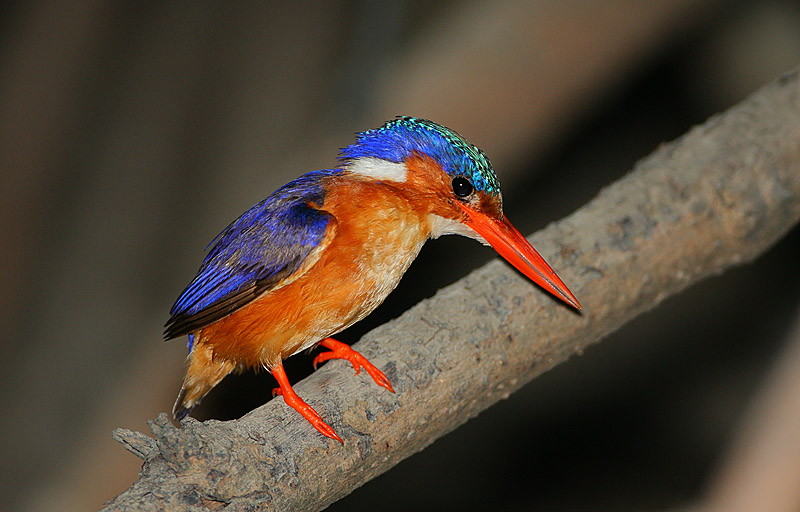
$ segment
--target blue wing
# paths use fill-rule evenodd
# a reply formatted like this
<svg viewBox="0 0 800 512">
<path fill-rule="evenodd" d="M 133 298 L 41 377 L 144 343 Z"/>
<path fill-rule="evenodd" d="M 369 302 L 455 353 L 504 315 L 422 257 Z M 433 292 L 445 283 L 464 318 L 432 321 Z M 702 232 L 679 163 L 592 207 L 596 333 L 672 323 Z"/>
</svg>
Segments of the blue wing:
<svg viewBox="0 0 800 512">
<path fill-rule="evenodd" d="M 170 311 L 171 316 L 165 326 L 165 340 L 193 332 L 230 314 L 277 285 L 285 278 L 296 272 L 314 248 L 324 239 L 328 226 L 335 218 L 320 208 L 325 198 L 324 180 L 340 171 L 328 170 L 308 173 L 285 185 L 247 211 L 230 225 L 211 242 L 211 247 L 194 279 L 181 294 Z"/>
</svg>

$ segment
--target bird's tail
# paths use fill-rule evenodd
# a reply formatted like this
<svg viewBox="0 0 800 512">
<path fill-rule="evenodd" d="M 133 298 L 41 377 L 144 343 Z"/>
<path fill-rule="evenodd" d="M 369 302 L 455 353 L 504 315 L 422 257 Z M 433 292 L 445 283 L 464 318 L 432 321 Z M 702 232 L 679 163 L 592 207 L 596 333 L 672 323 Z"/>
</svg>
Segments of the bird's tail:
<svg viewBox="0 0 800 512">
<path fill-rule="evenodd" d="M 173 407 L 173 416 L 178 422 L 190 413 L 194 407 L 198 405 L 202 398 L 226 376 L 235 369 L 235 364 L 230 361 L 213 357 L 213 350 L 211 346 L 199 342 L 193 348 L 187 359 L 187 372 L 180 392 Z"/>
</svg>

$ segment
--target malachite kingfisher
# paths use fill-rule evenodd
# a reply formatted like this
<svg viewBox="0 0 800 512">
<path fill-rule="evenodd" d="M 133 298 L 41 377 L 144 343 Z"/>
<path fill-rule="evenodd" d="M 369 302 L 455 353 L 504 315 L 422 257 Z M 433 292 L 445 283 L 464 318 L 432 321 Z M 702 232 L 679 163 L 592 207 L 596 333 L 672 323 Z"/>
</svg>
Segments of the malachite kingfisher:
<svg viewBox="0 0 800 512">
<path fill-rule="evenodd" d="M 575 309 L 582 306 L 536 250 L 503 215 L 500 184 L 485 153 L 454 131 L 429 120 L 404 116 L 357 135 L 355 142 L 340 151 L 338 168 L 310 172 L 286 184 L 240 216 L 213 240 L 198 272 L 173 305 L 165 330 L 166 340 L 188 334 L 187 373 L 172 412 L 177 421 L 186 416 L 214 386 L 232 371 L 266 368 L 280 385 L 273 391 L 311 423 L 323 435 L 341 442 L 340 436 L 291 388 L 282 364 L 286 358 L 317 345 L 330 349 L 314 358 L 313 365 L 329 359 L 347 359 L 358 373 L 363 367 L 378 385 L 394 392 L 386 376 L 357 351 L 330 337 L 365 317 L 384 301 L 418 254 L 426 240 L 449 234 L 463 235 L 489 245 L 528 278 Z"/>
</svg>

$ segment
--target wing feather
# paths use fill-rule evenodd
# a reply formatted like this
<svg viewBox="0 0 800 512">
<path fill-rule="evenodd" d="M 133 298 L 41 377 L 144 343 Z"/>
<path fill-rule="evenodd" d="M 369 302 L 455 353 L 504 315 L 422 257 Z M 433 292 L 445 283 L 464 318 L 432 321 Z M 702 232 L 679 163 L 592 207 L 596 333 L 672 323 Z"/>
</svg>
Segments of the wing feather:
<svg viewBox="0 0 800 512">
<path fill-rule="evenodd" d="M 325 196 L 324 180 L 338 171 L 316 171 L 302 176 L 279 189 L 263 201 L 248 210 L 215 238 L 196 276 L 180 295 L 170 311 L 171 316 L 165 325 L 164 339 L 170 339 L 193 332 L 223 318 L 279 285 L 301 269 L 303 264 L 334 230 L 329 228 L 336 221 L 331 214 L 321 209 Z"/>
</svg>

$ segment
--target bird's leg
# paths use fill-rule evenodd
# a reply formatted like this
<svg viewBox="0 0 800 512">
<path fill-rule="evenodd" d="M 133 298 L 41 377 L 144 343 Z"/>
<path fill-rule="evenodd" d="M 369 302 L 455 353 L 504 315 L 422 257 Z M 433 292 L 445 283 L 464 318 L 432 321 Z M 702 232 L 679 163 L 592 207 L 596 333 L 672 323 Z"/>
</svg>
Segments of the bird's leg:
<svg viewBox="0 0 800 512">
<path fill-rule="evenodd" d="M 312 363 L 315 369 L 319 363 L 331 359 L 344 359 L 350 361 L 355 371 L 356 375 L 359 374 L 362 366 L 378 385 L 394 393 L 393 389 L 390 382 L 384 373 L 367 360 L 363 355 L 353 349 L 348 345 L 331 338 L 326 338 L 319 343 L 330 350 L 330 352 L 322 352 L 315 357 Z"/>
<path fill-rule="evenodd" d="M 289 382 L 282 364 L 271 368 L 271 373 L 278 382 L 279 388 L 273 389 L 273 397 L 277 394 L 282 395 L 286 404 L 290 406 L 303 416 L 316 429 L 323 435 L 344 444 L 342 440 L 329 425 L 327 425 L 318 413 L 295 393 Z"/>
</svg>

